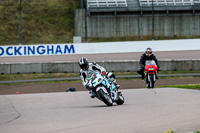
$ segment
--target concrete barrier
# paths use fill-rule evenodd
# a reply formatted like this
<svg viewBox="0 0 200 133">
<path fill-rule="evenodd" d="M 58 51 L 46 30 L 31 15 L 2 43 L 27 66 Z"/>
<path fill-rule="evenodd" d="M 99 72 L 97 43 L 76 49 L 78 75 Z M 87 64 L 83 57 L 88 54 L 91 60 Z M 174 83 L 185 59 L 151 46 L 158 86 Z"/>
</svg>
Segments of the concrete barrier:
<svg viewBox="0 0 200 133">
<path fill-rule="evenodd" d="M 74 73 L 79 72 L 80 69 L 78 63 L 76 62 L 53 62 L 49 63 L 18 63 L 4 64 L 0 64 L 0 74 L 14 74 L 21 73 L 19 74 L 28 73 Z M 191 59 L 193 60 L 163 60 L 159 61 L 160 66 L 162 71 L 177 71 L 186 70 L 184 71 L 200 70 L 200 60 L 195 60 Z M 96 62 L 100 65 L 106 68 L 107 71 L 122 72 L 137 71 L 139 67 L 139 61 L 134 61 L 127 60 L 129 61 L 110 61 Z"/>
<path fill-rule="evenodd" d="M 74 65 L 76 64 L 72 62 L 60 62 L 58 63 L 42 63 L 42 72 L 45 73 L 64 73 L 71 72 L 69 73 L 73 72 L 77 72 L 78 70 L 78 66 L 75 67 Z"/>
<path fill-rule="evenodd" d="M 10 73 L 10 68 L 11 64 L 0 64 L 0 74 L 10 74 L 11 72 Z"/>
<path fill-rule="evenodd" d="M 10 66 L 10 74 L 18 74 L 33 73 L 40 73 L 44 72 L 42 70 L 42 64 L 40 63 L 18 63 L 14 64 L 10 64 L 9 68 Z"/>
<path fill-rule="evenodd" d="M 139 62 L 137 61 L 106 61 L 104 62 L 104 66 L 107 70 L 108 71 L 113 71 L 122 72 L 137 71 L 139 66 Z"/>
</svg>

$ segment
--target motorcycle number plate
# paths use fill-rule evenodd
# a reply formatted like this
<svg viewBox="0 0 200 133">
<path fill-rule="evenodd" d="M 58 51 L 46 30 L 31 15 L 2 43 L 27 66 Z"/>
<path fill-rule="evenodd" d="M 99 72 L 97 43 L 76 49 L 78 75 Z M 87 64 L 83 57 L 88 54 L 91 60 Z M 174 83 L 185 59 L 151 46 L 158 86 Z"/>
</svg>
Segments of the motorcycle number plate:
<svg viewBox="0 0 200 133">
<path fill-rule="evenodd" d="M 154 70 L 154 68 L 149 68 L 149 70 Z"/>
</svg>

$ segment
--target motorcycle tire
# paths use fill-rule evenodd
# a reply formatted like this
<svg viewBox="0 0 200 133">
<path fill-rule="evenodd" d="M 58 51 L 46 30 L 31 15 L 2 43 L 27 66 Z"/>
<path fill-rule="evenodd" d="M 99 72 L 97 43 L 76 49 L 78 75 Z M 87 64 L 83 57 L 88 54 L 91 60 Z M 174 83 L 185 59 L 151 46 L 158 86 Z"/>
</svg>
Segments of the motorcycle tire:
<svg viewBox="0 0 200 133">
<path fill-rule="evenodd" d="M 115 101 L 117 105 L 122 105 L 124 102 L 124 98 L 122 94 L 120 94 L 118 99 L 119 100 Z"/>
<path fill-rule="evenodd" d="M 146 85 L 149 90 L 150 88 L 150 83 L 148 79 L 148 75 L 146 75 L 145 78 Z"/>
<path fill-rule="evenodd" d="M 104 91 L 100 89 L 101 90 L 97 91 L 98 96 L 99 96 L 104 103 L 108 106 L 112 106 L 113 105 L 113 101 L 112 101 L 111 97 L 104 93 Z"/>
<path fill-rule="evenodd" d="M 151 74 L 150 76 L 150 80 L 149 87 L 153 89 L 154 87 L 154 81 L 155 83 L 154 78 L 154 74 Z"/>
</svg>

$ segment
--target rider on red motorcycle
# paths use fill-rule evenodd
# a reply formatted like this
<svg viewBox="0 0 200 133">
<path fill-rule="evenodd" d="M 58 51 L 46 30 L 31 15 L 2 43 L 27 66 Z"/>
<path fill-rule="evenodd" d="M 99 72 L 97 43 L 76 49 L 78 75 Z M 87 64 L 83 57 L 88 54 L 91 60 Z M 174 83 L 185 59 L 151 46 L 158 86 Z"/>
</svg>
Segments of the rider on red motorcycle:
<svg viewBox="0 0 200 133">
<path fill-rule="evenodd" d="M 145 53 L 144 53 L 141 55 L 139 65 L 140 63 L 140 67 L 137 72 L 142 76 L 142 81 L 144 79 L 144 75 L 145 61 L 148 60 L 154 60 L 158 68 L 159 71 L 160 69 L 160 65 L 159 67 L 158 61 L 155 55 L 153 53 L 152 55 L 152 50 L 150 47 L 146 49 Z M 157 75 L 156 74 L 156 79 L 158 79 Z"/>
</svg>

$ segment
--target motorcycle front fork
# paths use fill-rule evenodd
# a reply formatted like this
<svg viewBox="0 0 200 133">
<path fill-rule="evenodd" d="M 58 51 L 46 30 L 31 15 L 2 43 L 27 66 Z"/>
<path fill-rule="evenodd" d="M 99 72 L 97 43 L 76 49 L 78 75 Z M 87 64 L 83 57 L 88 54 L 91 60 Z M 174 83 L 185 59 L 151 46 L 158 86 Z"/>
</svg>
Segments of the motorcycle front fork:
<svg viewBox="0 0 200 133">
<path fill-rule="evenodd" d="M 151 78 L 149 76 L 150 74 L 149 73 L 145 73 L 145 82 L 148 83 L 148 78 Z M 152 74 L 155 74 L 154 81 L 156 80 L 157 73 L 156 72 Z"/>
</svg>

